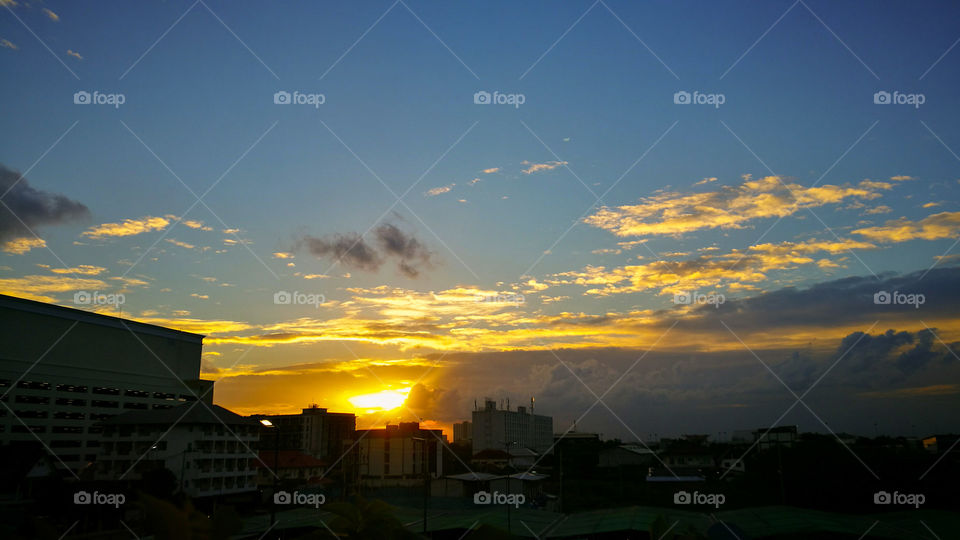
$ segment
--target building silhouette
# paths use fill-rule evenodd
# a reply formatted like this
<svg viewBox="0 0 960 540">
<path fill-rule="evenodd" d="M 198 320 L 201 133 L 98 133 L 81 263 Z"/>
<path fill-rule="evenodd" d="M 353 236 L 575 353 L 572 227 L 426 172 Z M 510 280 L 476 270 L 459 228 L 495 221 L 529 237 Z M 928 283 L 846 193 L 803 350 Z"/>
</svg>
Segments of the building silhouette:
<svg viewBox="0 0 960 540">
<path fill-rule="evenodd" d="M 539 453 L 549 452 L 553 444 L 553 417 L 533 414 L 532 400 L 530 410 L 523 406 L 517 407 L 516 411 L 510 410 L 509 404 L 504 408 L 498 408 L 496 402 L 490 399 L 485 399 L 483 408 L 472 412 L 472 450 L 474 454 L 490 449 L 505 450 L 509 447 L 528 448 Z"/>
</svg>

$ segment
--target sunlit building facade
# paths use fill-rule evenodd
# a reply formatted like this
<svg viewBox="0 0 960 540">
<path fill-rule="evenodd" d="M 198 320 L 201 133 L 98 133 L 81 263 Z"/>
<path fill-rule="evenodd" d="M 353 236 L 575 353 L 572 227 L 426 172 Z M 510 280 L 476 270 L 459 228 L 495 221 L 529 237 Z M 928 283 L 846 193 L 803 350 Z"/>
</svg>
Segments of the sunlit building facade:
<svg viewBox="0 0 960 540">
<path fill-rule="evenodd" d="M 552 417 L 534 414 L 532 410 L 522 406 L 513 411 L 508 408 L 498 408 L 495 402 L 489 399 L 485 401 L 483 409 L 472 411 L 472 450 L 474 454 L 490 449 L 505 450 L 509 448 L 527 448 L 539 453 L 549 452 L 553 444 L 553 422 Z"/>
</svg>

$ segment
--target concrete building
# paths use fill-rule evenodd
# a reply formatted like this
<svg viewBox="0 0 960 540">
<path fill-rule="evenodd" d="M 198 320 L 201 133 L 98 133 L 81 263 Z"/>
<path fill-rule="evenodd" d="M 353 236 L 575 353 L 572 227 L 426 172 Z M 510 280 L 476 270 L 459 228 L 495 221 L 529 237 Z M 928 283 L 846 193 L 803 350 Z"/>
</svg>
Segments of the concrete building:
<svg viewBox="0 0 960 540">
<path fill-rule="evenodd" d="M 253 465 L 257 471 L 256 484 L 262 487 L 272 486 L 276 480 L 281 489 L 312 485 L 320 485 L 324 484 L 327 463 L 310 455 L 294 450 L 281 450 L 276 453 L 272 450 L 261 450 L 259 454 L 260 460 L 254 460 Z"/>
<path fill-rule="evenodd" d="M 453 424 L 453 442 L 456 444 L 471 444 L 473 439 L 472 428 L 472 422 L 468 421 L 458 422 Z"/>
<path fill-rule="evenodd" d="M 402 422 L 398 425 L 387 425 L 385 429 L 357 430 L 352 462 L 355 466 L 354 474 L 362 487 L 372 488 L 422 485 L 425 468 L 430 478 L 443 477 L 443 448 L 446 443 L 445 437 L 440 429 L 431 430 L 423 429 L 415 422 L 406 423 Z"/>
<path fill-rule="evenodd" d="M 356 428 L 356 416 L 352 413 L 333 413 L 316 405 L 311 405 L 299 414 L 279 415 L 255 415 L 250 417 L 255 420 L 268 419 L 275 427 L 262 427 L 261 433 L 262 443 L 260 448 L 265 451 L 273 449 L 275 432 L 272 430 L 279 428 L 279 446 L 281 450 L 296 450 L 326 461 L 331 464 L 338 462 L 344 450 L 344 442 L 352 439 Z"/>
<path fill-rule="evenodd" d="M 238 415 L 216 405 L 206 407 L 201 404 L 184 404 L 170 409 L 132 411 L 103 421 L 102 444 L 97 466 L 96 479 L 111 481 L 122 479 L 132 483 L 142 479 L 144 473 L 163 467 L 173 472 L 180 489 L 192 497 L 236 494 L 256 490 L 256 469 L 251 462 L 257 458 L 253 449 L 259 437 L 258 422 Z"/>
<path fill-rule="evenodd" d="M 125 319 L 0 294 L 0 444 L 40 440 L 51 450 L 57 466 L 79 471 L 91 465 L 97 458 L 101 427 L 98 423 L 125 412 L 165 410 L 203 397 L 207 404 L 212 403 L 212 381 L 200 380 L 200 361 L 203 336 Z"/>
<path fill-rule="evenodd" d="M 553 447 L 553 424 L 552 417 L 534 414 L 532 408 L 520 407 L 515 411 L 509 410 L 509 405 L 505 408 L 498 408 L 494 400 L 486 399 L 483 409 L 472 411 L 472 452 L 476 454 L 486 449 L 528 448 L 539 453 L 547 452 Z"/>
</svg>

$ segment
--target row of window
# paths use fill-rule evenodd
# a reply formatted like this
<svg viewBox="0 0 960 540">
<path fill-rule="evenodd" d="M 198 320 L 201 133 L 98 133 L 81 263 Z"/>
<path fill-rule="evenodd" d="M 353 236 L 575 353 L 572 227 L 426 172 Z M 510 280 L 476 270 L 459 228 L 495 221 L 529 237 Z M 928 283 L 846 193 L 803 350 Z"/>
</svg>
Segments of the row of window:
<svg viewBox="0 0 960 540">
<path fill-rule="evenodd" d="M 167 400 L 192 401 L 196 400 L 196 396 L 183 394 L 177 395 L 176 393 L 128 389 L 124 390 L 114 387 L 94 386 L 90 388 L 85 385 L 75 385 L 63 383 L 56 385 L 56 390 L 61 392 L 84 393 L 90 392 L 96 394 L 117 396 L 121 395 L 132 397 L 162 399 Z M 51 383 L 44 381 L 22 380 L 17 383 L 16 388 L 35 390 L 50 390 L 54 387 Z M 0 379 L 0 388 L 8 388 L 13 383 L 8 379 Z"/>
<path fill-rule="evenodd" d="M 14 403 L 45 405 L 50 404 L 51 398 L 45 396 L 25 395 L 15 395 Z M 88 401 L 84 399 L 72 398 L 56 398 L 55 404 L 61 406 L 70 406 L 83 407 L 87 406 Z M 120 408 L 120 402 L 107 400 L 94 399 L 89 401 L 90 406 L 106 408 Z M 151 404 L 139 402 L 124 402 L 122 408 L 126 409 L 141 410 L 146 410 L 151 408 Z M 174 406 L 170 404 L 162 403 L 164 404 L 152 404 L 152 409 L 168 409 Z"/>
</svg>

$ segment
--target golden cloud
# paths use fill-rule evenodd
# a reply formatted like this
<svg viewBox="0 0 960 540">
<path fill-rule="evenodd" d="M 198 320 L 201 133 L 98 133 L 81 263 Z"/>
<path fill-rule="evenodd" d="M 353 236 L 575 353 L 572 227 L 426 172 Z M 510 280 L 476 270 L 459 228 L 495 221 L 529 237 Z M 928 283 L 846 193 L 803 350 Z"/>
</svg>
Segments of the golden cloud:
<svg viewBox="0 0 960 540">
<path fill-rule="evenodd" d="M 102 224 L 82 233 L 81 235 L 96 239 L 102 239 L 110 237 L 120 237 L 131 236 L 158 230 L 165 229 L 170 223 L 169 219 L 165 217 L 156 217 L 147 216 L 137 219 L 126 219 L 122 222 L 118 223 L 106 223 Z"/>
<path fill-rule="evenodd" d="M 879 242 L 886 242 L 897 243 L 916 239 L 931 240 L 954 238 L 960 233 L 960 212 L 944 212 L 928 216 L 919 221 L 911 221 L 904 218 L 888 221 L 883 226 L 871 227 L 854 230 L 853 233 L 860 235 Z"/>
</svg>

